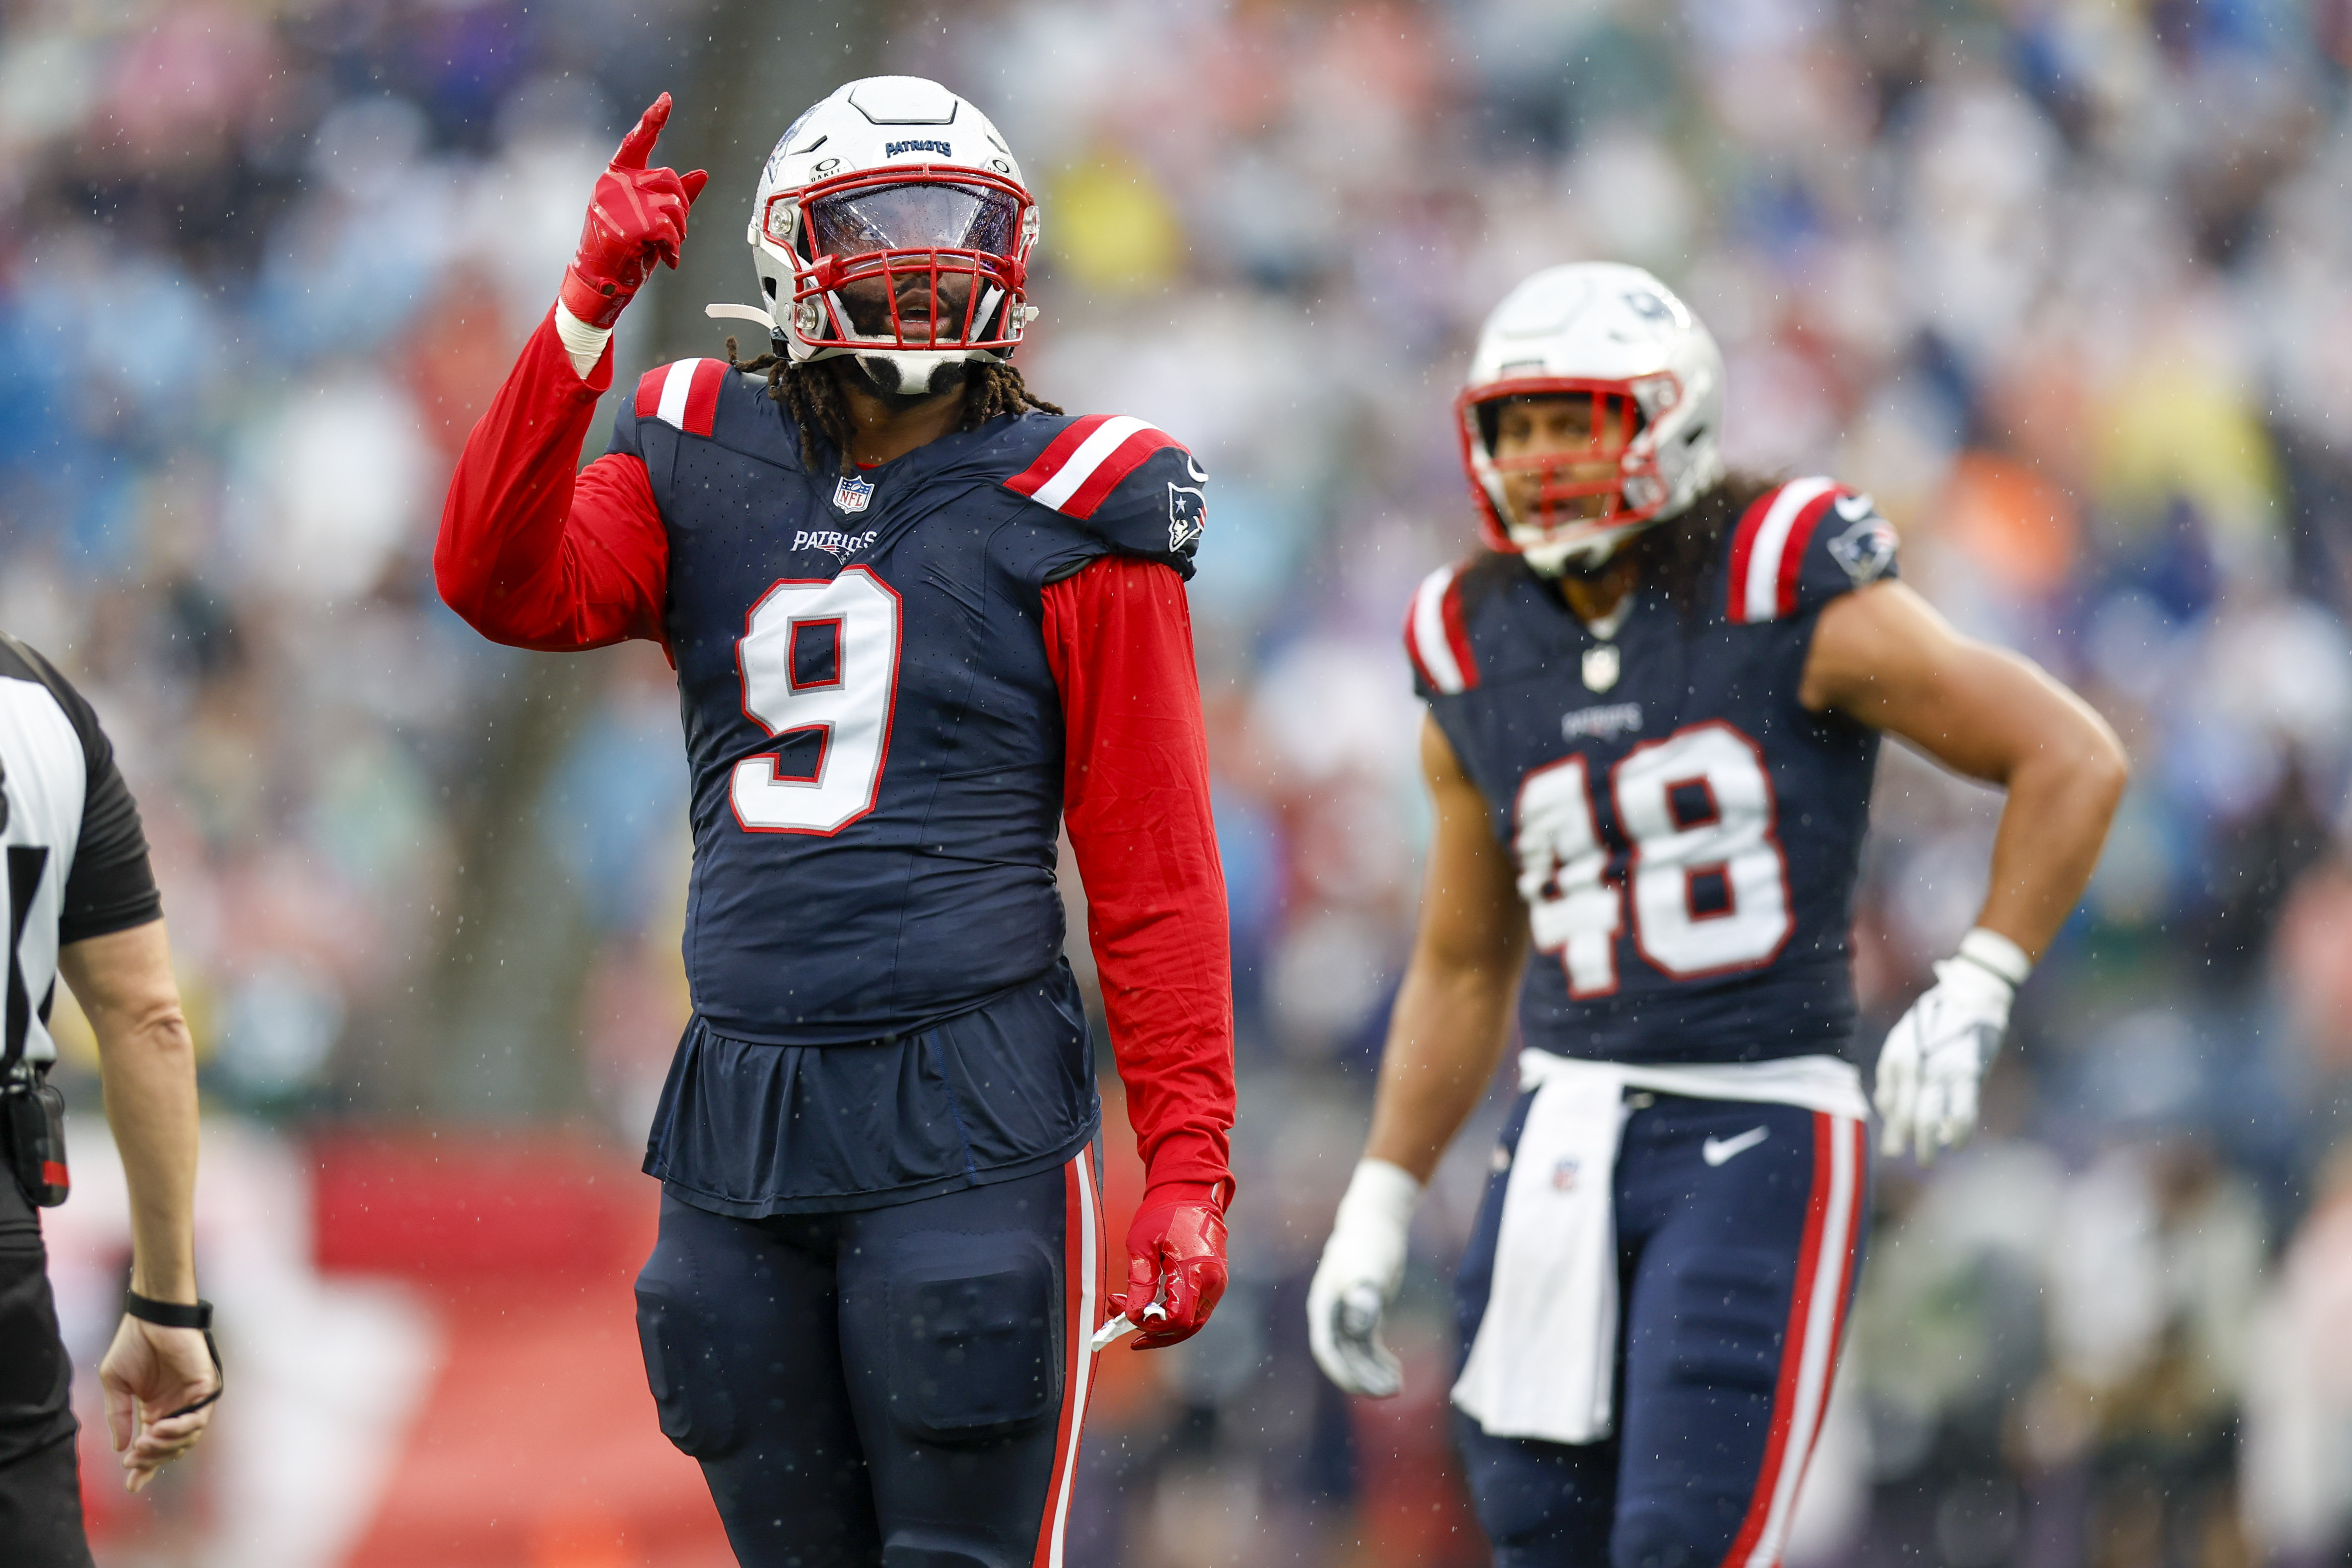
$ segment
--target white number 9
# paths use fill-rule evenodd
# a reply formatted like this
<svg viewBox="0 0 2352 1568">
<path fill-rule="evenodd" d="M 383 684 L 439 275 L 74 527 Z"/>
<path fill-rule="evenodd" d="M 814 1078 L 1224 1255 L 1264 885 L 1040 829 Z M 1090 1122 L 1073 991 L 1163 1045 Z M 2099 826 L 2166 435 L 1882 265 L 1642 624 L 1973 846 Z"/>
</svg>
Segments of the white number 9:
<svg viewBox="0 0 2352 1568">
<path fill-rule="evenodd" d="M 900 608 L 898 595 L 864 566 L 851 566 L 832 581 L 785 580 L 775 584 L 751 610 L 737 650 L 744 710 L 778 740 L 815 730 L 821 735 L 815 764 L 809 776 L 783 776 L 775 752 L 747 757 L 735 763 L 730 799 L 744 830 L 832 835 L 873 811 L 887 750 L 900 652 Z M 797 658 L 803 637 L 831 638 L 834 652 L 829 666 L 820 646 L 804 663 Z"/>
</svg>

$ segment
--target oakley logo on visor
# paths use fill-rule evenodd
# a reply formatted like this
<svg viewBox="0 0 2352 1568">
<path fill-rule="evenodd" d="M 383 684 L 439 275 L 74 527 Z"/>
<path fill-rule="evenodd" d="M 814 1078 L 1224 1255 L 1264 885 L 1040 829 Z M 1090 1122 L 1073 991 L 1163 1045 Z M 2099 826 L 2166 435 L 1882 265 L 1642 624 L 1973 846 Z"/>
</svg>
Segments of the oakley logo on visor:
<svg viewBox="0 0 2352 1568">
<path fill-rule="evenodd" d="M 886 145 L 885 157 L 895 157 L 909 152 L 931 152 L 944 157 L 952 157 L 952 150 L 949 143 L 936 140 L 908 140 L 889 142 Z"/>
</svg>

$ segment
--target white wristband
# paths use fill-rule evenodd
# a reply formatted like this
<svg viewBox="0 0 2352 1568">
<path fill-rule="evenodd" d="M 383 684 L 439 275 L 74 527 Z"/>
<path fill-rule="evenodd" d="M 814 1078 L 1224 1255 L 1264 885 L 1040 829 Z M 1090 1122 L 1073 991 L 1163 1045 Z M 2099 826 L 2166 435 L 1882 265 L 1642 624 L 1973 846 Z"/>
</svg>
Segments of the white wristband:
<svg viewBox="0 0 2352 1568">
<path fill-rule="evenodd" d="M 2032 961 L 2018 944 L 2005 936 L 1983 927 L 1974 927 L 1961 939 L 1957 954 L 2008 983 L 2012 988 L 2021 985 L 2032 971 Z"/>
<path fill-rule="evenodd" d="M 592 374 L 613 334 L 613 329 L 593 327 L 579 320 L 560 300 L 554 307 L 554 322 L 558 334 L 577 374 L 584 381 Z"/>
<path fill-rule="evenodd" d="M 1423 1192 L 1423 1184 L 1402 1167 L 1388 1162 L 1368 1157 L 1360 1160 L 1339 1206 L 1334 1229 L 1347 1227 L 1358 1221 L 1373 1221 L 1401 1231 L 1407 1227 Z"/>
</svg>

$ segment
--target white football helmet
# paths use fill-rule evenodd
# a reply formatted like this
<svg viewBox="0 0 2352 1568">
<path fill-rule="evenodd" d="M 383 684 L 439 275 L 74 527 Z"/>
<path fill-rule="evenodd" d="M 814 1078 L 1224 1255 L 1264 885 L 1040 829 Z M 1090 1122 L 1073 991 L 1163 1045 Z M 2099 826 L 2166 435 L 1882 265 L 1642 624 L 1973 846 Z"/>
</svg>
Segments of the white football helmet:
<svg viewBox="0 0 2352 1568">
<path fill-rule="evenodd" d="M 1721 353 L 1707 330 L 1673 292 L 1642 268 L 1592 261 L 1559 266 L 1536 273 L 1512 290 L 1484 323 L 1457 407 L 1463 450 L 1486 542 L 1496 550 L 1520 552 L 1534 569 L 1548 575 L 1601 566 L 1641 528 L 1680 513 L 1720 478 L 1724 369 Z M 1492 453 L 1498 409 L 1506 399 L 1580 393 L 1591 398 L 1591 444 L 1586 449 L 1498 461 Z M 1533 516 L 1517 517 L 1506 494 L 1506 471 L 1533 471 L 1542 476 Z M 1603 497 L 1597 511 L 1573 503 Z"/>
<path fill-rule="evenodd" d="M 765 307 L 711 306 L 709 313 L 763 321 L 779 350 L 796 363 L 855 354 L 885 387 L 919 395 L 942 365 L 971 360 L 1008 360 L 1034 312 L 1025 303 L 1026 268 L 1039 233 L 1037 208 L 1001 134 L 973 105 L 934 81 L 894 75 L 850 81 L 802 114 L 778 142 L 763 168 L 748 231 Z"/>
</svg>

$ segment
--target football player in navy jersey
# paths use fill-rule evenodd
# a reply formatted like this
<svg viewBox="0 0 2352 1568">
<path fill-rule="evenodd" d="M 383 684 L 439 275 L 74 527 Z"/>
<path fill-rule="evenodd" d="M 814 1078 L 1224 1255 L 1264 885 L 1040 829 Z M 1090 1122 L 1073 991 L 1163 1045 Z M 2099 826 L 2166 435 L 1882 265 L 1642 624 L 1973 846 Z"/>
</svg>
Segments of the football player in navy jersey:
<svg viewBox="0 0 2352 1568">
<path fill-rule="evenodd" d="M 1726 473 L 1719 454 L 1724 365 L 1706 330 L 1659 280 L 1632 267 L 1585 263 L 1541 271 L 1511 292 L 1485 326 L 1457 413 L 1487 552 L 1430 575 L 1410 606 L 1405 638 L 1426 716 L 1421 754 L 1437 813 L 1419 934 L 1391 1025 L 1370 1137 L 1309 1291 L 1311 1342 L 1327 1374 L 1353 1393 L 1395 1394 L 1401 1369 L 1379 1339 L 1421 1186 L 1494 1076 L 1517 1016 L 1520 1081 L 1456 1288 L 1464 1355 L 1452 1396 L 1473 1498 L 1501 1565 L 1777 1563 L 1834 1370 L 1867 1209 L 1866 1099 L 1843 1053 L 1856 1019 L 1847 942 L 1874 760 L 1884 732 L 2007 793 L 1978 922 L 1884 1044 L 1874 1086 L 1885 1151 L 1927 1160 L 1972 1129 L 1979 1075 L 2006 1028 L 2011 996 L 2083 892 L 2126 780 L 2120 747 L 2094 711 L 2025 660 L 1961 637 L 1896 578 L 1895 536 L 1867 499 L 1823 478 L 1765 484 Z"/>
<path fill-rule="evenodd" d="M 1234 1095 L 1228 936 L 1184 587 L 1205 516 L 1204 474 L 1173 438 L 1133 417 L 1068 417 L 1031 396 L 1009 361 L 1032 315 L 1024 287 L 1039 219 L 1008 146 L 974 106 L 929 80 L 878 77 L 847 84 L 793 123 L 763 167 L 749 224 L 761 302 L 711 309 L 765 327 L 772 352 L 751 362 L 689 360 L 648 372 L 619 405 L 608 453 L 575 474 L 576 454 L 613 370 L 612 326 L 657 260 L 674 264 L 706 176 L 647 165 L 670 100 L 650 108 L 598 183 L 576 260 L 457 465 L 435 558 L 446 601 L 491 639 L 546 650 L 655 640 L 678 670 L 695 844 L 685 949 L 694 1008 L 655 1117 L 645 1167 L 664 1183 L 658 1244 L 637 1281 L 639 1331 L 664 1432 L 699 1461 L 743 1563 L 976 1568 L 1058 1563 L 1097 1332 L 1139 1327 L 1139 1347 L 1175 1344 L 1203 1324 L 1223 1291 Z M 1066 825 L 1085 884 L 1110 1037 L 1148 1178 L 1108 1323 L 1093 1142 L 1100 1122 L 1089 1034 L 1064 948 L 1055 838 Z"/>
</svg>

